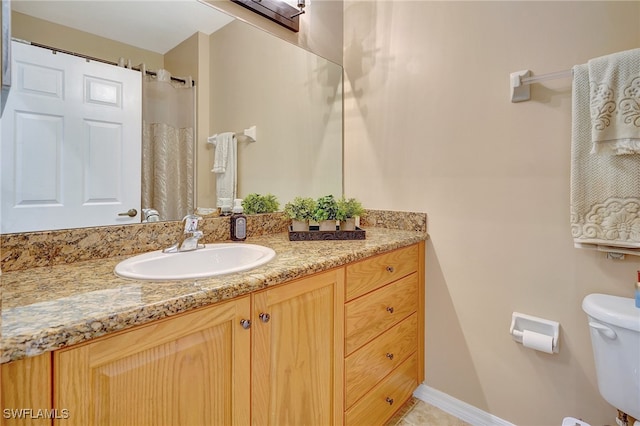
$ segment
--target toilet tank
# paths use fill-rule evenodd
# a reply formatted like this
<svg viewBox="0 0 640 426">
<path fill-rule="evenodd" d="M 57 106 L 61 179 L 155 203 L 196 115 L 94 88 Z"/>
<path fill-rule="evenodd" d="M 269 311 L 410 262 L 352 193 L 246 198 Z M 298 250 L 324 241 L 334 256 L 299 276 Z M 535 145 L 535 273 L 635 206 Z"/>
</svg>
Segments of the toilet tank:
<svg viewBox="0 0 640 426">
<path fill-rule="evenodd" d="M 601 294 L 590 294 L 583 299 L 582 308 L 588 316 L 590 332 L 594 356 L 598 386 L 600 393 L 605 400 L 618 409 L 636 418 L 640 418 L 640 308 L 635 307 L 634 299 Z"/>
</svg>

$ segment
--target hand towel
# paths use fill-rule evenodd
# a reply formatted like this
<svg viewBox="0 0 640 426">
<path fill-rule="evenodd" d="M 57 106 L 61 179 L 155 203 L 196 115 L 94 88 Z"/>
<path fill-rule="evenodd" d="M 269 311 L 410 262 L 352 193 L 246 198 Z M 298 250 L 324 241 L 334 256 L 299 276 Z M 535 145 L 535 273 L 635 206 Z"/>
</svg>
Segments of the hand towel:
<svg viewBox="0 0 640 426">
<path fill-rule="evenodd" d="M 633 49 L 589 60 L 588 65 L 590 88 L 590 106 L 592 125 L 592 153 L 621 155 L 626 154 L 640 154 L 640 49 Z"/>
<path fill-rule="evenodd" d="M 216 173 L 216 193 L 217 199 L 226 198 L 235 199 L 237 188 L 237 141 L 234 133 L 230 132 L 210 136 L 207 141 L 214 144 L 215 148 L 212 172 Z"/>
<path fill-rule="evenodd" d="M 633 249 L 624 251 L 630 255 L 634 249 L 640 249 L 640 155 L 596 155 L 591 153 L 591 131 L 593 127 L 590 110 L 589 65 L 576 65 L 573 69 L 572 120 L 571 167 L 571 229 L 575 247 L 590 248 L 607 247 L 605 251 L 615 251 L 616 247 Z"/>
<path fill-rule="evenodd" d="M 230 144 L 227 137 L 221 136 L 225 134 L 220 134 L 220 142 L 219 144 L 218 134 L 208 137 L 208 142 L 214 145 L 214 157 L 213 166 L 211 171 L 214 173 L 224 173 L 229 159 L 229 146 Z"/>
</svg>

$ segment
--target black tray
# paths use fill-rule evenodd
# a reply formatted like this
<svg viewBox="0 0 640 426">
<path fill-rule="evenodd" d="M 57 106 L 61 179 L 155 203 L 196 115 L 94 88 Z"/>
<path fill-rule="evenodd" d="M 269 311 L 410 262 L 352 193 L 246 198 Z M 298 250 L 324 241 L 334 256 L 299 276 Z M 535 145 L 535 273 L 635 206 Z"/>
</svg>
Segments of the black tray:
<svg viewBox="0 0 640 426">
<path fill-rule="evenodd" d="M 293 231 L 289 227 L 289 241 L 302 241 L 325 240 L 362 240 L 366 239 L 366 232 L 358 227 L 356 227 L 356 230 L 351 231 L 339 230 L 338 226 L 335 231 L 320 231 L 318 226 L 310 226 L 310 231 Z"/>
</svg>

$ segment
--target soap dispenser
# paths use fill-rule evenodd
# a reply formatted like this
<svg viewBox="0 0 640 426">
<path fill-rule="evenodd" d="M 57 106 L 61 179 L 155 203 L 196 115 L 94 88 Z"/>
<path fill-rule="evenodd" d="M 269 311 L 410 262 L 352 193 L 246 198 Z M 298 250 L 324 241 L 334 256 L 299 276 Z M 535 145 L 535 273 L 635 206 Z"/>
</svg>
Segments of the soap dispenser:
<svg viewBox="0 0 640 426">
<path fill-rule="evenodd" d="M 246 215 L 243 214 L 242 199 L 235 199 L 231 217 L 230 221 L 230 234 L 231 240 L 236 241 L 242 241 L 246 240 L 247 222 Z"/>
</svg>

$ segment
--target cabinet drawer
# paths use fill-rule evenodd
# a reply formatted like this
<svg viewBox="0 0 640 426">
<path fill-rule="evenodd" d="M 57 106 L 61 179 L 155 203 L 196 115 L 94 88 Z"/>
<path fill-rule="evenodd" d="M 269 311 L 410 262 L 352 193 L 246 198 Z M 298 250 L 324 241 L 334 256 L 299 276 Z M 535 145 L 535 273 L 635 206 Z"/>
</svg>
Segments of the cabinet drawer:
<svg viewBox="0 0 640 426">
<path fill-rule="evenodd" d="M 415 313 L 352 354 L 345 360 L 346 390 L 346 408 L 350 407 L 368 391 L 417 350 L 417 315 Z"/>
<path fill-rule="evenodd" d="M 346 425 L 382 425 L 406 402 L 418 385 L 417 378 L 417 356 L 414 354 L 388 376 L 378 385 L 346 412 L 345 419 Z"/>
<path fill-rule="evenodd" d="M 350 302 L 345 305 L 345 353 L 349 354 L 417 310 L 418 304 L 418 274 L 414 273 L 382 288 Z"/>
<path fill-rule="evenodd" d="M 347 285 L 345 289 L 346 300 L 350 300 L 376 289 L 418 270 L 419 261 L 418 257 L 419 253 L 418 245 L 411 246 L 373 257 L 347 266 Z"/>
</svg>

